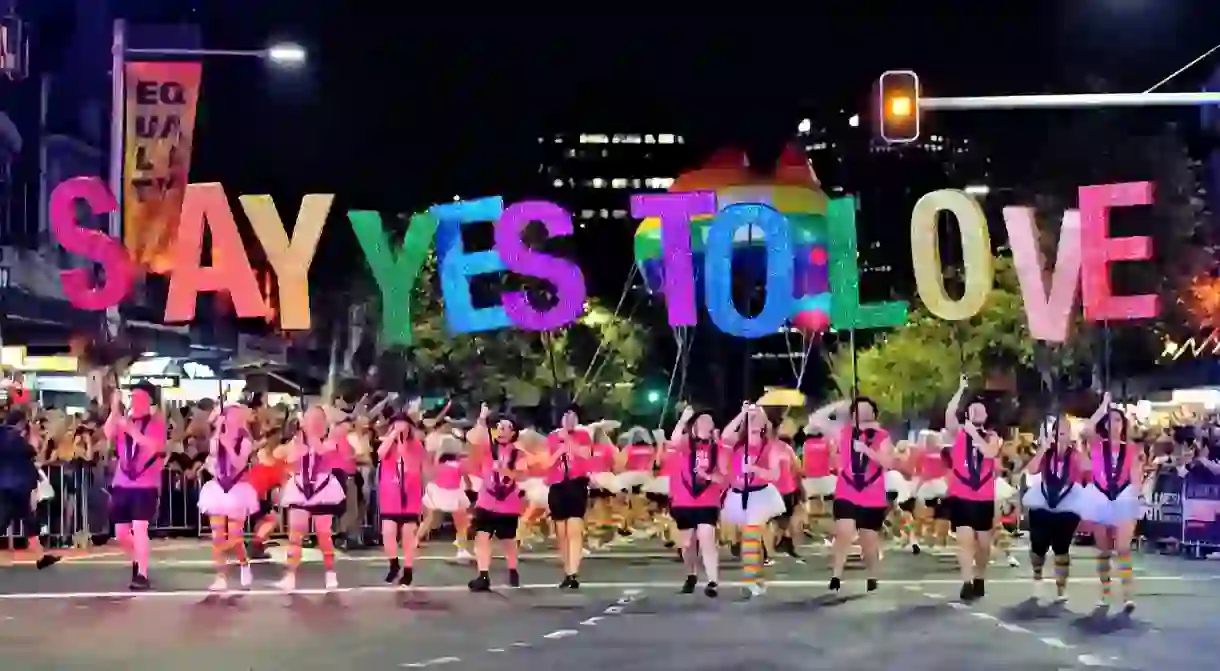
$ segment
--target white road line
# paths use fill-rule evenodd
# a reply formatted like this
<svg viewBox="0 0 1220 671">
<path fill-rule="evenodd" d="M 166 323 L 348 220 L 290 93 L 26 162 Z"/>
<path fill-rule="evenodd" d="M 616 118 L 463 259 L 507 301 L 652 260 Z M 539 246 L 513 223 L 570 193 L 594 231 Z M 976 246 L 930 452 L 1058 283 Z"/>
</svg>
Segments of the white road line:
<svg viewBox="0 0 1220 671">
<path fill-rule="evenodd" d="M 594 616 L 580 622 L 581 625 L 588 626 L 593 626 L 597 624 L 601 620 L 605 618 L 598 616 Z"/>
<path fill-rule="evenodd" d="M 992 621 L 998 621 L 998 618 L 990 614 L 983 612 L 976 611 L 972 611 L 971 614 L 974 617 L 980 619 Z"/>
<path fill-rule="evenodd" d="M 608 606 L 603 612 L 607 614 L 615 615 L 623 613 L 624 608 L 620 606 Z"/>
<path fill-rule="evenodd" d="M 422 668 L 442 665 L 460 662 L 460 658 L 454 657 L 444 657 L 422 662 L 400 664 L 400 667 L 407 668 Z"/>
<path fill-rule="evenodd" d="M 1051 637 L 1040 637 L 1039 640 L 1047 646 L 1058 649 L 1069 649 L 1073 646 L 1071 646 L 1060 639 Z"/>
<path fill-rule="evenodd" d="M 966 610 L 969 608 L 966 604 L 958 602 L 954 602 L 950 601 L 951 602 L 947 602 L 950 607 L 957 610 Z"/>
<path fill-rule="evenodd" d="M 543 638 L 552 640 L 556 639 L 560 639 L 572 636 L 578 635 L 579 631 L 569 629 L 567 630 L 558 630 L 544 635 Z"/>
<path fill-rule="evenodd" d="M 503 648 L 490 648 L 486 650 L 490 653 L 503 653 L 507 651 Z"/>
<path fill-rule="evenodd" d="M 622 592 L 628 596 L 635 596 L 640 594 L 642 590 L 638 589 L 626 589 Z"/>
<path fill-rule="evenodd" d="M 90 566 L 129 566 L 131 561 L 116 558 L 125 556 L 120 552 L 77 557 L 63 557 L 63 563 Z M 621 552 L 600 554 L 596 553 L 584 558 L 601 560 L 618 559 L 638 560 L 643 559 L 671 559 L 675 556 L 671 553 L 635 552 Z M 152 566 L 211 566 L 214 562 L 206 557 L 195 559 L 181 559 L 153 560 Z M 336 554 L 336 562 L 374 563 L 385 562 L 385 557 L 378 555 L 348 555 Z M 453 555 L 425 555 L 415 557 L 415 561 L 430 561 L 467 564 L 470 560 L 459 560 Z M 518 557 L 523 560 L 552 560 L 561 558 L 557 553 L 523 553 Z M 274 559 L 252 559 L 251 564 L 265 564 L 280 565 L 284 562 Z M 21 560 L 12 564 L 19 565 L 34 565 L 34 561 Z M 304 563 L 318 563 L 321 559 L 320 551 L 316 556 L 318 561 L 304 561 Z M 208 549 L 201 545 L 200 550 Z M 93 557 L 106 557 L 97 560 Z M 237 563 L 230 559 L 229 564 Z M 501 555 L 494 559 L 503 559 Z"/>
<path fill-rule="evenodd" d="M 1078 656 L 1077 660 L 1081 665 L 1093 667 L 1108 666 L 1116 666 L 1119 660 L 1115 657 L 1107 658 L 1103 658 L 1095 655 L 1087 654 L 1082 654 Z"/>
<path fill-rule="evenodd" d="M 929 592 L 924 592 L 924 596 L 934 599 L 943 599 L 944 595 L 939 593 Z"/>
<path fill-rule="evenodd" d="M 915 585 L 906 585 L 902 587 L 905 588 L 903 589 L 910 591 L 919 591 L 919 586 Z"/>
<path fill-rule="evenodd" d="M 511 647 L 523 648 L 527 648 L 532 646 L 528 643 L 524 642 L 514 642 Z"/>
<path fill-rule="evenodd" d="M 1015 633 L 1031 634 L 1032 632 L 1027 628 L 998 620 L 997 625 L 1008 631 Z"/>
</svg>

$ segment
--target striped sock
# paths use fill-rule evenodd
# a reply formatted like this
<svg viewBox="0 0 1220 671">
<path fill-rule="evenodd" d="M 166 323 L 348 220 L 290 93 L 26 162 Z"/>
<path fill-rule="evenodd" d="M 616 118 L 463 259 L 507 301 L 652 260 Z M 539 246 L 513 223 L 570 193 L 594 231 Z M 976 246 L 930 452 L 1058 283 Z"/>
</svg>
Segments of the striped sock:
<svg viewBox="0 0 1220 671">
<path fill-rule="evenodd" d="M 763 558 L 762 527 L 757 525 L 747 525 L 742 529 L 741 548 L 743 579 L 748 585 L 760 581 Z"/>
<path fill-rule="evenodd" d="M 1062 596 L 1065 592 L 1070 573 L 1070 564 L 1071 558 L 1069 554 L 1060 555 L 1056 554 L 1054 560 L 1054 566 L 1055 582 L 1058 593 Z"/>
<path fill-rule="evenodd" d="M 1129 550 L 1127 551 L 1118 552 L 1116 557 L 1117 571 L 1124 598 L 1130 600 L 1131 594 L 1134 579 L 1132 563 L 1132 554 Z"/>
<path fill-rule="evenodd" d="M 1102 595 L 1103 599 L 1109 599 L 1112 595 L 1112 570 L 1111 553 L 1107 552 L 1102 552 L 1097 555 L 1096 562 L 1097 571 L 1102 589 Z"/>
</svg>

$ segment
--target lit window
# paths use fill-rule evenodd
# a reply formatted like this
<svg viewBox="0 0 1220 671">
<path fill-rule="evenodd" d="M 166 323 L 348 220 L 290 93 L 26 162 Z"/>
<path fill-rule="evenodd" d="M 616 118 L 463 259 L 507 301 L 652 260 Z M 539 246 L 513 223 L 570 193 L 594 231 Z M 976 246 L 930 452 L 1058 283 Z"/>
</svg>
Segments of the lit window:
<svg viewBox="0 0 1220 671">
<path fill-rule="evenodd" d="M 609 142 L 609 138 L 603 134 L 580 134 L 580 143 L 585 144 L 604 144 Z"/>
<path fill-rule="evenodd" d="M 568 149 L 566 153 L 567 157 L 572 158 L 576 157 L 576 153 L 577 153 L 575 149 Z"/>
<path fill-rule="evenodd" d="M 556 188 L 560 188 L 564 186 L 564 181 L 561 179 L 555 179 L 553 182 L 553 186 Z"/>
<path fill-rule="evenodd" d="M 802 119 L 798 125 L 798 133 L 803 134 L 808 134 L 811 130 L 811 119 Z"/>
<path fill-rule="evenodd" d="M 642 183 L 640 179 L 637 178 L 632 180 L 632 187 L 635 188 L 640 188 Z"/>
<path fill-rule="evenodd" d="M 538 143 L 542 143 L 544 142 L 544 138 L 542 137 L 538 137 L 537 139 Z"/>
<path fill-rule="evenodd" d="M 594 188 L 603 188 L 605 185 L 605 180 L 601 178 L 593 178 L 589 184 Z"/>
<path fill-rule="evenodd" d="M 828 143 L 822 142 L 818 142 L 813 144 L 810 148 L 815 151 L 818 151 L 826 149 Z"/>
<path fill-rule="evenodd" d="M 657 137 L 657 142 L 660 144 L 675 144 L 675 135 L 671 134 L 659 134 Z"/>
<path fill-rule="evenodd" d="M 684 138 L 681 136 L 677 136 L 676 139 L 678 144 L 683 144 L 684 142 Z"/>
<path fill-rule="evenodd" d="M 641 135 L 629 134 L 616 134 L 613 138 L 613 143 L 632 144 L 640 144 L 642 140 Z"/>
<path fill-rule="evenodd" d="M 618 189 L 627 188 L 628 180 L 624 178 L 614 178 L 611 182 L 612 188 Z"/>
<path fill-rule="evenodd" d="M 644 144 L 655 144 L 656 140 L 655 136 L 651 134 L 646 134 L 644 137 Z"/>
<path fill-rule="evenodd" d="M 648 178 L 645 182 L 645 186 L 648 188 L 657 189 L 668 189 L 674 182 L 673 178 Z"/>
<path fill-rule="evenodd" d="M 601 218 L 605 218 L 609 217 L 609 211 L 606 209 L 600 209 L 598 213 Z"/>
<path fill-rule="evenodd" d="M 591 219 L 594 215 L 594 211 L 585 209 L 581 211 L 580 217 L 583 219 Z"/>
<path fill-rule="evenodd" d="M 612 211 L 612 217 L 615 219 L 621 219 L 626 218 L 627 214 L 625 210 L 620 209 L 616 209 Z"/>
</svg>

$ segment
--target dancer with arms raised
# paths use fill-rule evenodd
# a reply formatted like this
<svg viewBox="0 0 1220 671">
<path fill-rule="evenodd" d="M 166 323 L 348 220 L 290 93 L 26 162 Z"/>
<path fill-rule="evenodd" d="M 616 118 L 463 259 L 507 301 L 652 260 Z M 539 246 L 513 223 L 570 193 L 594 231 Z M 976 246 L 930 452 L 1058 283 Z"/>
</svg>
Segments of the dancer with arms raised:
<svg viewBox="0 0 1220 671">
<path fill-rule="evenodd" d="M 997 435 L 985 428 L 988 417 L 986 406 L 976 399 L 966 407 L 966 423 L 958 419 L 958 409 L 969 382 L 963 375 L 957 391 L 948 404 L 945 417 L 945 432 L 954 437 L 949 456 L 950 470 L 946 502 L 951 526 L 956 534 L 958 563 L 963 583 L 959 596 L 965 602 L 985 596 L 985 571 L 989 563 L 996 509 L 996 461 L 1002 445 Z"/>
<path fill-rule="evenodd" d="M 150 588 L 149 575 L 150 548 L 149 523 L 156 518 L 167 431 L 165 420 L 156 409 L 157 388 L 141 383 L 130 390 L 131 409 L 126 415 L 122 410 L 120 392 L 116 390 L 112 396 L 110 413 L 104 426 L 106 438 L 114 441 L 119 461 L 111 487 L 110 519 L 120 546 L 132 561 L 131 590 L 142 591 Z"/>
<path fill-rule="evenodd" d="M 282 488 L 281 505 L 288 509 L 288 526 L 287 571 L 276 587 L 286 591 L 293 591 L 296 587 L 296 574 L 300 563 L 304 538 L 309 533 L 311 519 L 323 559 L 326 589 L 336 589 L 339 583 L 334 561 L 333 517 L 344 513 L 345 492 L 343 484 L 332 471 L 331 458 L 337 449 L 336 436 L 329 433 L 326 413 L 321 406 L 312 406 L 302 416 L 300 431 L 288 447 L 286 460 L 294 472 Z"/>
<path fill-rule="evenodd" d="M 200 489 L 198 504 L 199 513 L 207 516 L 212 534 L 212 552 L 217 576 L 209 589 L 213 591 L 224 591 L 228 589 L 226 573 L 228 555 L 233 552 L 238 559 L 241 587 L 248 588 L 252 583 L 252 575 L 244 542 L 244 527 L 248 517 L 260 509 L 260 500 L 258 494 L 246 478 L 248 461 L 255 450 L 253 440 L 247 428 L 249 420 L 248 409 L 240 405 L 232 405 L 223 409 L 217 408 L 212 417 L 212 433 L 209 456 L 210 470 L 215 476 Z"/>
<path fill-rule="evenodd" d="M 519 587 L 517 531 L 520 518 L 526 507 L 525 496 L 518 482 L 526 475 L 526 456 L 517 445 L 518 429 L 511 419 L 502 416 L 496 423 L 494 435 L 489 425 L 490 411 L 485 403 L 481 408 L 476 424 L 468 433 L 467 442 L 476 449 L 472 456 L 472 466 L 480 475 L 481 486 L 476 500 L 474 518 L 475 542 L 475 555 L 478 574 L 469 584 L 471 592 L 487 592 L 491 590 L 490 567 L 492 559 L 492 538 L 500 541 L 509 571 L 509 585 Z"/>
<path fill-rule="evenodd" d="M 715 425 L 712 416 L 705 412 L 697 413 L 692 406 L 686 406 L 670 437 L 670 449 L 666 454 L 665 470 L 669 477 L 671 497 L 671 512 L 678 531 L 678 544 L 688 573 L 681 593 L 692 594 L 697 584 L 697 566 L 701 561 L 707 581 L 704 592 L 709 598 L 718 596 L 718 546 L 716 528 L 720 513 L 720 501 L 724 493 L 723 483 L 727 481 L 729 454 L 714 437 Z"/>
</svg>

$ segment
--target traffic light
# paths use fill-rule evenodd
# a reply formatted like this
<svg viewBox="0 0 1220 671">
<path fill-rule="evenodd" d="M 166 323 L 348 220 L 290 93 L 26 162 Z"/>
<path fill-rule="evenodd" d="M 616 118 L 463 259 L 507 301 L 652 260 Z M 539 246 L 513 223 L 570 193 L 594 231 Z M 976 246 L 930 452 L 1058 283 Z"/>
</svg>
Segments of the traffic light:
<svg viewBox="0 0 1220 671">
<path fill-rule="evenodd" d="M 920 112 L 919 108 L 920 88 L 919 78 L 914 71 L 887 71 L 881 75 L 878 95 L 880 136 L 889 143 L 909 143 L 918 139 L 920 132 Z"/>
</svg>

